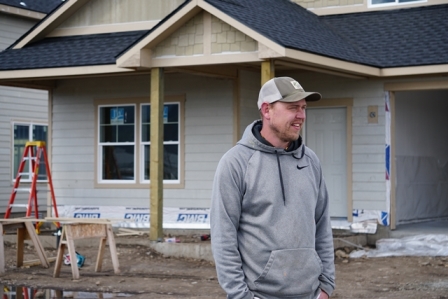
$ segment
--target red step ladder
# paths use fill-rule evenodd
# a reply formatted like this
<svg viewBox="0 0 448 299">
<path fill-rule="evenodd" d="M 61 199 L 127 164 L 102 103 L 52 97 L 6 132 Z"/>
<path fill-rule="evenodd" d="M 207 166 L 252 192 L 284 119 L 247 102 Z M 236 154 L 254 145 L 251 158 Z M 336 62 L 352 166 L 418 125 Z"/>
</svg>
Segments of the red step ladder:
<svg viewBox="0 0 448 299">
<path fill-rule="evenodd" d="M 46 143 L 43 141 L 34 141 L 26 143 L 22 159 L 20 163 L 10 198 L 4 217 L 5 219 L 9 219 L 13 207 L 26 207 L 26 217 L 30 217 L 34 209 L 35 219 L 39 219 L 37 193 L 37 182 L 40 163 L 43 155 L 49 188 L 51 194 L 53 211 L 55 217 L 58 217 L 57 207 L 49 165 L 46 150 Z M 22 173 L 28 160 L 31 171 L 31 187 L 29 188 L 19 188 L 22 176 L 30 174 L 29 172 Z M 14 204 L 15 198 L 17 193 L 22 191 L 29 192 L 28 204 Z M 55 225 L 59 228 L 59 222 Z"/>
</svg>

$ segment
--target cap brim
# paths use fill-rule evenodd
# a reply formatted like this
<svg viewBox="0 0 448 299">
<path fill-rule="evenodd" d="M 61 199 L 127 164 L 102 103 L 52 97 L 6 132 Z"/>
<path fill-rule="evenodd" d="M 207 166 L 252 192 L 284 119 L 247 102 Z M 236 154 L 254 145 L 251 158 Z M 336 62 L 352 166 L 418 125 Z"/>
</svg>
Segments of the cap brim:
<svg viewBox="0 0 448 299">
<path fill-rule="evenodd" d="M 281 99 L 277 101 L 286 102 L 295 102 L 304 99 L 307 101 L 317 101 L 321 99 L 322 97 L 320 93 L 316 92 L 298 92 Z"/>
</svg>

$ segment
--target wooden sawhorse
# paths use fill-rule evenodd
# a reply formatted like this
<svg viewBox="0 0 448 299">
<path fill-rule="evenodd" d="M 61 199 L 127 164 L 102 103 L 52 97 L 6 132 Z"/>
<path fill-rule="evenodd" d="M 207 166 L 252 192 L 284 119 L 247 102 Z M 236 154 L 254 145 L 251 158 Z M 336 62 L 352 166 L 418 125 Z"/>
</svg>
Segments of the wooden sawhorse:
<svg viewBox="0 0 448 299">
<path fill-rule="evenodd" d="M 17 267 L 20 267 L 24 265 L 23 256 L 24 258 L 24 240 L 31 240 L 34 246 L 41 263 L 44 268 L 49 268 L 49 262 L 47 258 L 43 247 L 37 235 L 34 227 L 31 221 L 36 221 L 36 219 L 32 220 L 27 218 L 23 219 L 19 218 L 11 218 L 11 219 L 0 220 L 0 273 L 5 273 L 5 263 L 4 240 L 3 235 L 5 231 L 16 229 L 17 231 Z"/>
<path fill-rule="evenodd" d="M 80 276 L 77 263 L 76 252 L 74 244 L 74 240 L 93 238 L 101 238 L 100 241 L 96 264 L 95 268 L 95 272 L 101 272 L 104 250 L 107 240 L 109 245 L 113 267 L 115 274 L 120 273 L 115 241 L 111 224 L 97 223 L 82 223 L 68 223 L 64 224 L 58 248 L 53 277 L 59 277 L 65 249 L 66 247 L 70 256 L 71 262 L 72 275 L 74 280 L 78 280 Z"/>
</svg>

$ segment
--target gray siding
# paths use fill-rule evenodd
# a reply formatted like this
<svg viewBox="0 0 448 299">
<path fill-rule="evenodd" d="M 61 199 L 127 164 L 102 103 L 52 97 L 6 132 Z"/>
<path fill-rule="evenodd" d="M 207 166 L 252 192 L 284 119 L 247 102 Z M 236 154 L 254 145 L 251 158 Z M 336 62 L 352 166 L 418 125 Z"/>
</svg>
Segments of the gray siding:
<svg viewBox="0 0 448 299">
<path fill-rule="evenodd" d="M 12 15 L 6 14 L 0 12 L 0 50 L 4 50 L 12 44 L 21 36 L 31 28 L 36 22 L 35 20 L 28 19 Z"/>
<path fill-rule="evenodd" d="M 54 92 L 53 113 L 53 133 L 52 161 L 53 177 L 58 204 L 65 205 L 137 206 L 144 207 L 149 206 L 149 187 L 137 189 L 133 185 L 107 188 L 95 188 L 95 143 L 95 112 L 94 99 L 120 99 L 140 97 L 149 97 L 149 76 L 132 76 L 126 78 L 86 79 L 62 81 Z M 164 189 L 164 205 L 168 207 L 209 207 L 213 177 L 219 159 L 232 145 L 233 139 L 232 100 L 232 80 L 226 80 L 185 75 L 165 75 L 165 95 L 185 95 L 186 99 L 184 106 L 185 123 L 184 152 L 184 172 L 185 184 L 183 189 Z"/>
<path fill-rule="evenodd" d="M 257 104 L 258 99 L 259 91 L 261 87 L 261 77 L 260 73 L 256 72 L 246 71 L 240 71 L 239 76 L 240 79 L 239 84 L 240 106 L 240 126 L 239 130 L 240 136 L 237 136 L 239 140 L 247 126 L 255 120 L 260 119 Z"/>
</svg>

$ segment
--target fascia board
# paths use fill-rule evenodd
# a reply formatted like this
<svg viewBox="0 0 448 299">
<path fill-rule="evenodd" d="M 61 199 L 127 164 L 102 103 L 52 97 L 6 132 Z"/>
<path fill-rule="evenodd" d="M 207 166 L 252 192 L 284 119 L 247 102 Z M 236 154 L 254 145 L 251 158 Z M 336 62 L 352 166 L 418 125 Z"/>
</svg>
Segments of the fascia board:
<svg viewBox="0 0 448 299">
<path fill-rule="evenodd" d="M 3 4 L 0 4 L 0 13 L 2 13 L 14 15 L 18 16 L 32 19 L 39 20 L 43 19 L 46 15 L 46 14 L 38 12 L 20 8 L 7 5 Z"/>
<path fill-rule="evenodd" d="M 20 70 L 4 71 L 0 71 L 0 81 L 22 80 L 31 79 L 36 79 L 34 80 L 43 79 L 55 78 L 59 79 L 62 77 L 80 76 L 101 75 L 119 73 L 135 73 L 135 70 L 129 69 L 120 68 L 115 65 L 102 65 L 100 66 L 90 66 L 70 67 L 52 68 L 38 69 Z"/>
<path fill-rule="evenodd" d="M 290 49 L 286 49 L 286 57 L 305 64 L 318 67 L 323 69 L 327 69 L 345 72 L 363 76 L 381 77 L 381 69 L 350 62 L 340 60 L 306 52 Z"/>
<path fill-rule="evenodd" d="M 415 79 L 408 81 L 404 81 L 388 82 L 384 84 L 384 90 L 389 91 L 402 91 L 423 90 L 431 90 L 448 89 L 448 79 L 441 79 L 437 80 L 433 79 L 424 79 L 418 78 L 420 79 Z"/>
<path fill-rule="evenodd" d="M 22 48 L 29 43 L 44 37 L 56 28 L 82 6 L 90 0 L 68 0 L 68 3 L 63 5 L 56 11 L 44 20 L 25 37 L 16 44 L 12 49 L 18 49 Z"/>
<path fill-rule="evenodd" d="M 417 66 L 407 67 L 389 68 L 385 68 L 381 70 L 381 76 L 384 77 L 405 76 L 418 75 L 423 75 L 444 74 L 448 74 L 448 64 L 442 64 L 440 65 Z"/>
<path fill-rule="evenodd" d="M 150 48 L 154 44 L 161 40 L 161 36 L 167 35 L 166 33 L 171 33 L 178 29 L 184 22 L 188 20 L 193 16 L 197 14 L 201 9 L 197 5 L 197 1 L 193 0 L 184 7 L 178 12 L 162 24 L 147 36 L 140 41 L 118 58 L 116 62 L 117 65 L 123 67 L 128 67 L 128 60 L 134 61 L 136 57 L 140 57 L 140 51 L 145 48 Z"/>
<path fill-rule="evenodd" d="M 220 10 L 202 0 L 197 0 L 199 7 L 223 21 L 252 38 L 253 39 L 269 48 L 281 56 L 285 56 L 285 52 L 286 48 L 280 45 L 261 34 L 232 18 L 228 15 L 224 13 Z"/>
</svg>

